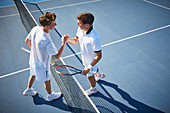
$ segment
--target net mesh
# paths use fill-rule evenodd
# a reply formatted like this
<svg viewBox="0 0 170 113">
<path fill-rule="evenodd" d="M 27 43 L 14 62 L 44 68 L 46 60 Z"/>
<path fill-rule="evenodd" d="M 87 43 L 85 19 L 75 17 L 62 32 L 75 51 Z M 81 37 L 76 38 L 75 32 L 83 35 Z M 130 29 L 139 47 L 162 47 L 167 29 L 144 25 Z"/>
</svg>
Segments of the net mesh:
<svg viewBox="0 0 170 113">
<path fill-rule="evenodd" d="M 19 0 L 15 0 L 14 2 L 15 2 L 17 8 L 22 22 L 24 26 L 28 33 L 29 32 L 30 32 L 33 27 L 37 25 L 37 24 L 30 14 L 30 13 L 27 8 L 26 8 L 24 3 L 23 2 Z"/>
<path fill-rule="evenodd" d="M 67 103 L 70 108 L 71 111 L 75 113 L 96 113 L 96 110 L 92 105 L 88 99 L 84 96 L 82 91 L 78 85 L 75 80 L 72 76 L 63 76 L 56 73 L 55 68 L 56 65 L 63 65 L 62 61 L 60 60 L 55 61 L 55 63 L 56 64 L 51 66 L 51 71 L 57 83 L 60 88 L 61 91 L 64 96 L 65 99 Z M 30 32 L 33 27 L 38 25 L 36 21 L 33 17 L 29 10 L 31 4 L 29 3 L 24 4 L 24 2 L 20 0 L 14 0 L 15 3 L 17 8 L 22 22 L 24 26 L 28 33 Z M 40 10 L 38 6 L 34 4 L 32 4 L 34 8 L 37 7 L 36 11 L 37 13 L 37 10 Z M 32 9 L 31 7 L 31 11 L 32 13 Z M 38 11 L 40 12 L 42 13 L 42 11 Z M 67 71 L 69 70 L 65 70 L 63 71 Z M 53 60 L 55 60 L 54 57 Z"/>
<path fill-rule="evenodd" d="M 54 77 L 60 88 L 62 92 L 64 92 L 63 94 L 66 100 L 66 101 L 70 107 L 71 111 L 77 113 L 96 113 L 96 111 L 93 107 L 89 101 L 83 94 L 83 93 L 76 82 L 72 76 L 68 76 L 60 75 L 55 71 L 55 67 L 56 66 L 59 65 L 60 65 L 64 64 L 59 60 L 57 60 L 55 66 L 50 67 L 52 72 L 54 76 L 55 74 L 56 76 Z M 63 72 L 65 71 L 69 71 L 66 69 L 62 70 L 58 70 L 60 71 Z M 65 72 L 68 73 L 70 72 Z"/>
</svg>

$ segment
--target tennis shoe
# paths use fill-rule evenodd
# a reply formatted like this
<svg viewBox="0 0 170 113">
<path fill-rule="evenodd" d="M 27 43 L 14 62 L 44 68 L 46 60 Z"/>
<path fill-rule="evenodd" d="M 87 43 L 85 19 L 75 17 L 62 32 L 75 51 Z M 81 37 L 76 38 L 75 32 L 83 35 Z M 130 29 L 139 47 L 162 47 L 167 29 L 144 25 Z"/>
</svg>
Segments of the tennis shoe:
<svg viewBox="0 0 170 113">
<path fill-rule="evenodd" d="M 106 76 L 106 75 L 102 73 L 102 74 L 99 75 L 97 74 L 96 73 L 95 80 L 98 81 Z"/>
<path fill-rule="evenodd" d="M 97 93 L 97 89 L 95 88 L 93 91 L 91 88 L 85 91 L 85 93 L 89 96 L 93 95 L 93 94 Z"/>
<path fill-rule="evenodd" d="M 28 89 L 26 89 L 23 93 L 24 96 L 34 96 L 38 93 L 32 88 Z"/>
<path fill-rule="evenodd" d="M 62 93 L 60 92 L 54 93 L 56 92 L 52 92 L 52 95 L 51 96 L 47 96 L 47 100 L 48 102 L 52 101 L 61 97 Z"/>
</svg>

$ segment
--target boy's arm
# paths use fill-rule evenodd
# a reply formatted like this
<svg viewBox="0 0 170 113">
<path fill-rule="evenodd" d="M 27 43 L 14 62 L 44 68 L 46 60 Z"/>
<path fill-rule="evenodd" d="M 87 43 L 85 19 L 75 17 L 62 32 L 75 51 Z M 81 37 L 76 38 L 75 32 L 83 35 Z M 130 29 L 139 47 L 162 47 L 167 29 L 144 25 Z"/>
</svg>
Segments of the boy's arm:
<svg viewBox="0 0 170 113">
<path fill-rule="evenodd" d="M 73 37 L 75 38 L 69 38 L 67 42 L 70 44 L 75 45 L 79 43 L 79 41 L 77 37 Z"/>
<path fill-rule="evenodd" d="M 82 72 L 83 74 L 87 74 L 90 70 L 90 67 L 95 65 L 99 62 L 102 57 L 102 52 L 100 51 L 98 52 L 96 52 L 96 56 L 93 61 L 89 64 L 89 66 L 85 68 Z"/>
<path fill-rule="evenodd" d="M 25 41 L 29 48 L 31 49 L 31 40 L 30 40 L 26 38 Z"/>
<path fill-rule="evenodd" d="M 57 59 L 59 59 L 61 56 L 66 44 L 66 41 L 64 44 L 63 42 L 59 50 L 58 49 L 58 53 L 56 55 L 52 55 Z"/>
<path fill-rule="evenodd" d="M 62 42 L 64 38 L 64 37 L 68 37 L 67 43 L 74 45 L 78 44 L 79 43 L 79 39 L 77 37 L 71 38 L 70 38 L 68 34 L 65 34 L 62 38 Z"/>
<path fill-rule="evenodd" d="M 100 51 L 98 52 L 96 52 L 96 56 L 93 61 L 92 61 L 90 65 L 93 66 L 97 64 L 102 57 L 102 52 Z"/>
<path fill-rule="evenodd" d="M 62 54 L 68 39 L 68 37 L 64 37 L 63 40 L 63 42 L 59 50 L 58 49 L 58 53 L 56 55 L 52 55 L 57 59 L 59 59 L 60 58 Z"/>
</svg>

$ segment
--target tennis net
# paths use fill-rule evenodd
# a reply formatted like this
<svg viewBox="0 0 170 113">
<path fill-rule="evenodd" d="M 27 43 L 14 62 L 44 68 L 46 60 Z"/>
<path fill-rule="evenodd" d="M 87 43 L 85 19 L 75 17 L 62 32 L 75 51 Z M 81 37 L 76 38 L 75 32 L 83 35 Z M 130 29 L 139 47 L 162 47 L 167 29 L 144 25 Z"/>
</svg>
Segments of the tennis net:
<svg viewBox="0 0 170 113">
<path fill-rule="evenodd" d="M 55 68 L 56 65 L 61 65 L 64 63 L 60 60 L 56 60 L 58 61 L 55 61 L 55 65 L 52 65 L 51 68 L 52 73 L 57 83 L 60 88 L 61 92 L 62 92 L 67 103 L 70 108 L 70 110 L 74 113 L 95 113 L 99 111 L 92 105 L 92 104 L 87 97 L 83 95 L 83 93 L 81 89 L 78 85 L 74 78 L 71 76 L 62 76 L 56 73 Z M 21 0 L 14 0 L 15 3 L 22 22 L 24 26 L 28 33 L 30 32 L 33 27 L 38 25 L 36 21 L 29 10 L 27 6 L 28 5 L 32 5 L 29 3 L 25 3 Z M 61 70 L 64 71 L 69 71 L 67 70 Z M 43 12 L 41 11 L 40 11 L 41 13 Z M 34 5 L 36 4 L 31 4 Z M 38 7 L 37 9 L 39 9 Z M 54 58 L 53 60 L 55 60 Z"/>
<path fill-rule="evenodd" d="M 22 22 L 24 26 L 28 33 L 30 32 L 33 27 L 38 25 L 35 20 L 32 16 L 31 14 L 23 2 L 24 1 L 18 0 L 14 0 L 15 3 L 17 8 Z"/>
</svg>

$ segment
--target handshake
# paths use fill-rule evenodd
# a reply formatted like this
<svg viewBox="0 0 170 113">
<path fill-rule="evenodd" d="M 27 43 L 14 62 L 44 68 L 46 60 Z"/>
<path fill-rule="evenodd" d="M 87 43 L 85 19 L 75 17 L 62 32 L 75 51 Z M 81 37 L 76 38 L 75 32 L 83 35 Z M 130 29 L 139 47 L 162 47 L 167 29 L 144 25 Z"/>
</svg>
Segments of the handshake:
<svg viewBox="0 0 170 113">
<path fill-rule="evenodd" d="M 63 43 L 64 44 L 68 43 L 74 45 L 78 44 L 79 43 L 79 39 L 77 37 L 71 38 L 70 38 L 68 34 L 64 34 L 66 35 L 62 36 L 62 39 L 61 39 Z"/>
<path fill-rule="evenodd" d="M 61 39 L 63 43 L 67 43 L 67 42 L 70 38 L 68 34 L 65 34 L 64 37 L 63 35 Z"/>
</svg>

